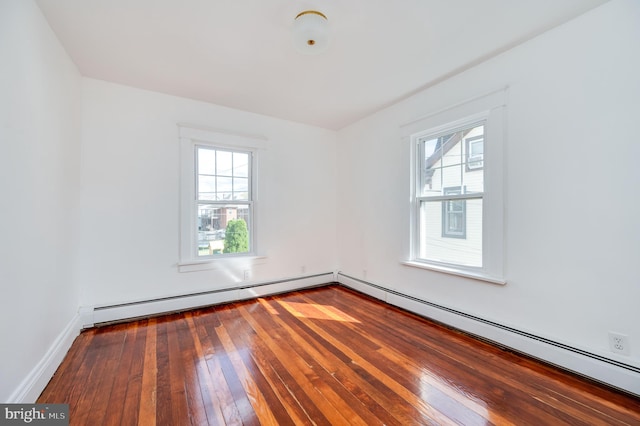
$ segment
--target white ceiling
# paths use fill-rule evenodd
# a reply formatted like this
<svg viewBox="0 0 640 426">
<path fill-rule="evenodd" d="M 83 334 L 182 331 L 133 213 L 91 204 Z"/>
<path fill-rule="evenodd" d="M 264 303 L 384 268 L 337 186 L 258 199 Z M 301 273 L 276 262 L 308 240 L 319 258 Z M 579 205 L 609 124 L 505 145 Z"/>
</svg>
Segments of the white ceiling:
<svg viewBox="0 0 640 426">
<path fill-rule="evenodd" d="M 369 114 L 545 31 L 607 1 L 597 0 L 266 0 L 36 0 L 51 26 L 84 76 L 193 99 L 332 129 L 339 129 Z M 328 51 L 318 56 L 300 55 L 291 44 L 289 30 L 295 16 L 306 9 L 318 9 L 327 15 L 331 28 L 331 44 Z"/>
</svg>

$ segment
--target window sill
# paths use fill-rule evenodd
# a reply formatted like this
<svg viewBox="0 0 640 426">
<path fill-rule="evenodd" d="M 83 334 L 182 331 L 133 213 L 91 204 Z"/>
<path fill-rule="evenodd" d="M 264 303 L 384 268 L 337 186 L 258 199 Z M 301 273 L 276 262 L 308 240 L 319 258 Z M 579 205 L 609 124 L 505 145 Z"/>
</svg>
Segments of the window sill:
<svg viewBox="0 0 640 426">
<path fill-rule="evenodd" d="M 265 263 L 267 256 L 248 255 L 246 256 L 240 256 L 226 257 L 214 259 L 210 259 L 196 260 L 180 262 L 177 264 L 179 272 L 192 272 L 208 270 L 214 270 L 222 268 L 226 269 L 230 266 L 242 269 Z"/>
<path fill-rule="evenodd" d="M 417 261 L 404 261 L 400 263 L 407 266 L 439 272 L 477 280 L 500 285 L 505 285 L 506 281 L 505 279 L 492 276 L 479 272 L 465 270 Z"/>
</svg>

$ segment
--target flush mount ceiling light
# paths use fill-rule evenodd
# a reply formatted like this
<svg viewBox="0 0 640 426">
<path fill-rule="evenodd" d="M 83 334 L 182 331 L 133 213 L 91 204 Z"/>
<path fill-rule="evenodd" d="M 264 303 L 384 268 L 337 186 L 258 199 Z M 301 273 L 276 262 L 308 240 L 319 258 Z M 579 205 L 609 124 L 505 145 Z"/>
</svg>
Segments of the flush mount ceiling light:
<svg viewBox="0 0 640 426">
<path fill-rule="evenodd" d="M 294 45 L 299 52 L 307 54 L 315 54 L 323 52 L 328 47 L 329 39 L 328 22 L 327 18 L 323 13 L 313 10 L 307 10 L 298 14 L 294 21 L 292 29 L 292 37 Z"/>
</svg>

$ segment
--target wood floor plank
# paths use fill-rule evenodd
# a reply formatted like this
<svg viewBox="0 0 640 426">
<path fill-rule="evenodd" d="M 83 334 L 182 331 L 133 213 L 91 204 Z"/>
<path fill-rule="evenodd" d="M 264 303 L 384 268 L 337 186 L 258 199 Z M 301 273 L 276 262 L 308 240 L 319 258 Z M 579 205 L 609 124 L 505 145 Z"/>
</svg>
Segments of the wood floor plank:
<svg viewBox="0 0 640 426">
<path fill-rule="evenodd" d="M 224 424 L 231 425 L 237 425 L 242 424 L 242 420 L 231 390 L 224 375 L 218 354 L 215 349 L 213 341 L 218 338 L 212 339 L 209 335 L 215 335 L 215 328 L 220 326 L 219 320 L 214 310 L 206 310 L 201 314 L 194 316 L 194 321 L 198 338 L 203 351 L 206 368 L 213 390 L 212 396 L 214 405 L 220 412 L 223 418 Z"/>
<path fill-rule="evenodd" d="M 131 368 L 136 347 L 135 343 L 141 323 L 136 323 L 126 329 L 123 341 L 123 348 L 117 369 L 128 372 L 124 374 L 115 375 L 110 395 L 107 397 L 103 395 L 102 397 L 106 402 L 104 415 L 102 417 L 104 425 L 117 425 L 121 424 L 121 419 L 129 417 L 124 415 L 125 396 L 129 387 L 129 382 L 136 377 Z"/>
<path fill-rule="evenodd" d="M 83 331 L 38 399 L 39 403 L 70 403 L 70 425 L 320 425 L 448 425 L 640 425 L 640 399 L 482 341 L 342 287 L 329 286 L 251 300 Z"/>
<path fill-rule="evenodd" d="M 203 425 L 209 423 L 207 411 L 203 409 L 205 400 L 200 383 L 200 379 L 197 373 L 197 353 L 187 320 L 187 312 L 180 319 L 176 321 L 176 336 L 179 349 L 178 355 L 181 357 L 181 361 L 177 358 L 182 368 L 180 372 L 183 380 L 188 412 L 188 416 L 192 424 L 197 425 Z"/>
<path fill-rule="evenodd" d="M 157 323 L 156 346 L 156 396 L 154 408 L 155 408 L 155 424 L 160 425 L 164 425 L 175 424 L 173 420 L 172 407 L 173 400 L 171 390 L 170 363 L 168 345 L 167 318 L 159 318 Z M 141 417 L 145 421 L 152 422 L 150 418 Z"/>
<path fill-rule="evenodd" d="M 219 339 L 228 355 L 229 360 L 235 371 L 235 372 L 259 423 L 269 425 L 277 425 L 278 423 L 271 408 L 279 408 L 274 406 L 277 398 L 268 398 L 265 393 L 271 394 L 270 389 L 266 389 L 262 390 L 258 382 L 262 381 L 256 369 L 251 368 L 250 354 L 247 348 L 237 349 L 230 334 L 244 332 L 236 329 L 231 320 L 229 330 L 224 326 L 218 327 L 217 332 Z M 285 422 L 290 419 L 283 419 Z M 223 313 L 229 313 L 228 310 Z"/>
<path fill-rule="evenodd" d="M 215 387 L 209 370 L 206 361 L 202 346 L 193 317 L 193 313 L 187 312 L 185 317 L 194 346 L 194 350 L 193 359 L 195 372 L 200 388 L 204 409 L 207 419 L 207 424 L 214 425 L 225 425 L 224 416 L 220 406 L 221 405 L 216 403 L 215 392 Z"/>
<path fill-rule="evenodd" d="M 91 350 L 97 353 L 96 360 L 92 367 L 85 384 L 85 389 L 75 410 L 70 416 L 73 414 L 74 418 L 78 419 L 79 424 L 92 424 L 96 418 L 103 419 L 106 405 L 102 399 L 103 396 L 108 398 L 110 394 L 111 386 L 115 378 L 114 374 L 104 374 L 105 371 L 112 371 L 120 357 L 123 345 L 123 335 L 121 326 L 109 331 L 99 330 L 94 338 L 94 345 Z"/>
<path fill-rule="evenodd" d="M 139 355 L 139 359 L 143 359 L 143 368 L 141 376 L 141 383 L 140 388 L 138 418 L 142 422 L 150 426 L 154 426 L 156 422 L 157 390 L 157 377 L 158 373 L 157 362 L 157 332 L 158 328 L 156 319 L 151 317 L 146 328 L 146 337 L 143 348 L 143 352 Z M 129 395 L 130 399 L 134 395 Z"/>
<path fill-rule="evenodd" d="M 143 376 L 145 369 L 145 351 L 147 340 L 147 335 L 151 329 L 154 332 L 154 325 L 148 326 L 147 320 L 143 320 L 136 323 L 137 325 L 135 338 L 129 370 L 128 381 L 123 401 L 118 402 L 123 406 L 122 411 L 122 415 L 119 419 L 113 418 L 114 424 L 119 424 L 125 426 L 138 424 L 139 420 L 140 408 L 144 394 L 143 387 Z"/>
<path fill-rule="evenodd" d="M 208 334 L 214 350 L 216 360 L 219 365 L 222 374 L 221 378 L 225 381 L 238 414 L 241 424 L 250 425 L 259 425 L 259 420 L 257 414 L 253 409 L 250 398 L 247 394 L 240 378 L 230 358 L 230 355 L 226 350 L 219 333 L 224 333 L 223 329 L 224 325 L 220 324 Z M 224 313 L 224 309 L 230 309 L 227 305 L 214 313 L 214 317 Z"/>
</svg>

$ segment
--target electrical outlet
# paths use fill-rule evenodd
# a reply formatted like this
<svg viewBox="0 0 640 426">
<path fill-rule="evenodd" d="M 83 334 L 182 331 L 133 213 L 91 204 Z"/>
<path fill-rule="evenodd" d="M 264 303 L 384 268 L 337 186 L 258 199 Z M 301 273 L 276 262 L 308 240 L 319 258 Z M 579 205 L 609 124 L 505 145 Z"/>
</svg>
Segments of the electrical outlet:
<svg viewBox="0 0 640 426">
<path fill-rule="evenodd" d="M 629 355 L 630 353 L 629 343 L 628 336 L 618 333 L 613 332 L 609 332 L 609 346 L 611 351 L 625 355 Z"/>
<path fill-rule="evenodd" d="M 251 277 L 250 270 L 244 270 L 243 276 L 243 280 L 246 281 L 250 280 Z"/>
<path fill-rule="evenodd" d="M 305 274 L 306 272 L 306 267 L 307 266 L 303 265 L 300 270 L 301 272 L 301 274 Z"/>
</svg>

